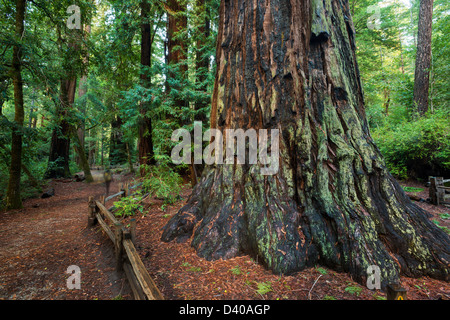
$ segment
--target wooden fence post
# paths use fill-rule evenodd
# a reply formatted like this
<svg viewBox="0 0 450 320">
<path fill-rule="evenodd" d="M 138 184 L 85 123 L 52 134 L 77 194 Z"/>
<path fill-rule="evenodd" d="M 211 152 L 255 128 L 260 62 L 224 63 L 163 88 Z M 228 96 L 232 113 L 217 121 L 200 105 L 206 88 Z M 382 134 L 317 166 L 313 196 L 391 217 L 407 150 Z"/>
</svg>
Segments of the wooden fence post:
<svg viewBox="0 0 450 320">
<path fill-rule="evenodd" d="M 124 191 L 124 187 L 123 183 L 120 183 L 119 187 L 119 191 L 121 192 Z M 124 194 L 123 194 L 118 197 L 120 199 L 124 197 Z"/>
<path fill-rule="evenodd" d="M 136 236 L 136 219 L 134 218 L 133 217 L 130 221 L 130 228 L 131 240 L 133 244 L 135 244 Z"/>
<path fill-rule="evenodd" d="M 407 300 L 406 291 L 404 288 L 402 288 L 400 284 L 388 284 L 387 287 L 387 300 Z"/>
<path fill-rule="evenodd" d="M 131 219 L 129 228 L 127 228 L 119 221 L 115 217 L 109 210 L 105 208 L 104 203 L 106 199 L 103 197 L 100 201 L 96 200 L 91 196 L 89 199 L 88 225 L 92 226 L 98 222 L 108 236 L 114 244 L 116 262 L 115 269 L 119 272 L 125 271 L 127 277 L 129 281 L 135 297 L 137 299 L 164 300 L 163 296 L 148 273 L 135 247 L 134 243 L 136 239 L 136 219 Z M 129 196 L 129 192 L 137 186 L 130 188 L 128 184 L 120 186 L 122 191 L 110 198 L 111 199 L 117 196 Z M 114 229 L 109 225 L 114 224 Z"/>
<path fill-rule="evenodd" d="M 116 265 L 116 271 L 122 271 L 123 269 L 123 254 L 124 250 L 123 245 L 123 234 L 122 225 L 119 221 L 114 224 L 115 226 L 115 245 Z"/>
<path fill-rule="evenodd" d="M 127 182 L 124 187 L 124 190 L 125 194 L 124 192 L 124 197 L 130 196 L 129 195 L 129 185 Z"/>
<path fill-rule="evenodd" d="M 436 177 L 436 191 L 437 205 L 443 204 L 441 203 L 445 201 L 445 189 L 443 189 L 444 185 L 444 181 L 443 177 Z"/>
<path fill-rule="evenodd" d="M 438 203 L 437 196 L 436 179 L 435 177 L 429 177 L 430 186 L 429 189 L 429 195 L 431 202 L 431 203 L 436 205 Z"/>
<path fill-rule="evenodd" d="M 96 210 L 96 205 L 93 197 L 91 196 L 89 197 L 88 208 L 88 226 L 91 227 L 95 225 L 97 221 L 96 216 L 95 218 Z"/>
</svg>

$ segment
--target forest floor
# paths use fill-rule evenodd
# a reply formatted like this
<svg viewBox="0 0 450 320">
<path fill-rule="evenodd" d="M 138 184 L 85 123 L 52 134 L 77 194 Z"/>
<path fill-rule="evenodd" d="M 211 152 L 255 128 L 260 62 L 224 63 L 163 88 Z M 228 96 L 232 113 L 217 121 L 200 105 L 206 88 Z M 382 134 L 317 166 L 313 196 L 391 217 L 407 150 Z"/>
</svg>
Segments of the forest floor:
<svg viewBox="0 0 450 320">
<path fill-rule="evenodd" d="M 105 192 L 104 184 L 98 183 L 88 184 L 70 179 L 51 181 L 46 189 L 55 188 L 55 196 L 43 199 L 39 198 L 24 200 L 23 209 L 0 213 L 0 299 L 16 300 L 93 300 L 126 299 L 132 297 L 131 290 L 124 276 L 115 272 L 115 253 L 111 242 L 100 229 L 87 227 L 88 203 L 89 195 L 99 199 Z M 65 272 L 73 264 L 81 269 L 81 290 L 67 288 L 67 279 L 71 276 Z M 111 185 L 111 191 L 117 190 L 120 180 L 127 177 L 118 177 Z"/>
<path fill-rule="evenodd" d="M 93 196 L 98 199 L 106 191 L 102 183 L 87 184 L 70 180 L 53 180 L 48 186 L 55 188 L 55 196 L 45 199 L 38 198 L 25 200 L 23 209 L 0 213 L 0 299 L 10 300 L 15 299 L 37 300 L 64 299 L 72 300 L 83 299 L 91 300 L 132 299 L 132 294 L 123 274 L 118 274 L 114 269 L 115 264 L 113 246 L 109 239 L 98 227 L 92 228 L 87 227 L 88 197 Z M 183 190 L 182 199 L 173 205 L 162 208 L 162 201 L 154 198 L 146 199 L 144 213 L 137 216 L 136 247 L 148 271 L 166 299 L 205 299 L 314 300 L 364 300 L 385 299 L 386 294 L 379 290 L 371 290 L 354 282 L 349 275 L 318 266 L 287 276 L 274 275 L 250 257 L 246 255 L 227 260 L 208 261 L 198 257 L 188 243 L 165 243 L 160 241 L 163 226 L 184 205 L 191 190 L 187 185 Z M 403 277 L 401 281 L 409 299 L 420 300 L 450 299 L 450 283 L 425 277 L 416 279 Z M 436 206 L 423 202 L 415 202 L 420 206 L 431 213 L 440 226 L 450 228 L 449 209 L 443 206 Z M 68 289 L 66 283 L 69 276 L 66 271 L 70 265 L 77 265 L 81 270 L 81 290 Z M 423 191 L 411 193 L 424 199 L 428 198 L 428 189 L 418 182 L 409 181 L 400 183 L 407 187 L 423 188 Z M 111 187 L 111 193 L 117 192 L 119 183 L 132 180 L 131 175 L 116 175 Z"/>
</svg>

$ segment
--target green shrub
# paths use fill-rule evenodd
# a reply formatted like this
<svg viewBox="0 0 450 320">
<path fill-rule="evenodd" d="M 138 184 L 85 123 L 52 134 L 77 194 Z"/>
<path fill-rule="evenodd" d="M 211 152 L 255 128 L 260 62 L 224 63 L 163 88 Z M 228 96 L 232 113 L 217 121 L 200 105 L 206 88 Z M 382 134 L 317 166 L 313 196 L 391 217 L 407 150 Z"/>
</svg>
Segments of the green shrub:
<svg viewBox="0 0 450 320">
<path fill-rule="evenodd" d="M 413 121 L 403 122 L 393 128 L 389 128 L 385 126 L 373 129 L 372 135 L 376 143 L 384 157 L 388 168 L 393 175 L 401 179 L 405 179 L 409 176 L 422 177 L 426 177 L 427 173 L 441 171 L 450 170 L 450 118 L 448 112 L 444 112 L 440 111 L 432 115 L 425 116 Z"/>
<path fill-rule="evenodd" d="M 412 187 L 402 186 L 403 190 L 406 192 L 416 193 L 417 192 L 421 192 L 425 189 L 423 188 Z"/>
<path fill-rule="evenodd" d="M 349 286 L 344 289 L 345 292 L 349 292 L 351 294 L 358 296 L 361 294 L 362 290 L 362 288 L 358 286 Z"/>
<path fill-rule="evenodd" d="M 267 282 L 261 282 L 257 283 L 257 288 L 256 292 L 260 294 L 261 295 L 263 295 L 273 291 L 272 287 L 270 282 L 269 281 Z"/>
<path fill-rule="evenodd" d="M 133 195 L 135 196 L 130 196 L 121 198 L 120 200 L 115 202 L 114 205 L 117 209 L 114 214 L 117 216 L 122 217 L 131 216 L 135 215 L 136 211 L 143 213 L 143 207 L 141 203 L 142 197 L 143 196 L 137 195 Z"/>
<path fill-rule="evenodd" d="M 242 271 L 240 268 L 240 266 L 235 266 L 235 267 L 229 270 L 229 271 L 235 275 L 241 275 Z"/>
<path fill-rule="evenodd" d="M 144 193 L 148 192 L 152 195 L 164 200 L 164 205 L 172 204 L 179 199 L 179 195 L 181 191 L 182 180 L 179 174 L 173 170 L 166 164 L 162 163 L 155 166 L 145 166 L 145 170 L 146 174 L 143 180 L 143 186 L 142 188 Z"/>
</svg>

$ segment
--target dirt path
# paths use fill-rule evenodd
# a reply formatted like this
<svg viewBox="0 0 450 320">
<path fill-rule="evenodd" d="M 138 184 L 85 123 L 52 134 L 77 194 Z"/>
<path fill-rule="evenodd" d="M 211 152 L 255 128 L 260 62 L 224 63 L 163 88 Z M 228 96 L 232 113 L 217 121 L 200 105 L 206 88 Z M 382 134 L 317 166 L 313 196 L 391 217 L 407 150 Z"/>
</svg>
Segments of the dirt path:
<svg viewBox="0 0 450 320">
<path fill-rule="evenodd" d="M 109 239 L 97 228 L 87 228 L 87 200 L 92 194 L 98 199 L 105 191 L 104 184 L 88 184 L 81 182 L 59 182 L 53 181 L 50 186 L 55 188 L 55 196 L 45 199 L 32 199 L 24 201 L 24 209 L 0 213 L 0 299 L 78 299 L 99 299 L 104 300 L 118 298 L 127 299 L 131 297 L 131 292 L 123 274 L 118 274 L 114 269 L 114 251 Z M 70 275 L 65 272 L 70 265 L 77 265 L 81 271 L 81 288 L 69 290 L 66 285 Z M 111 192 L 117 192 L 121 177 L 115 177 L 116 181 L 111 184 Z"/>
</svg>

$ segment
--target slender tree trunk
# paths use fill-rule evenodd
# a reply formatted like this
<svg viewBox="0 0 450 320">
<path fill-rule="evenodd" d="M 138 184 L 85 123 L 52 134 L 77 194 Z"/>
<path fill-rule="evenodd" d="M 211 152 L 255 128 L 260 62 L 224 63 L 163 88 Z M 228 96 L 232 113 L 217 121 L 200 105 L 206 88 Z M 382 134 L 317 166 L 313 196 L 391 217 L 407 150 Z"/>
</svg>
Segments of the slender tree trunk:
<svg viewBox="0 0 450 320">
<path fill-rule="evenodd" d="M 6 96 L 6 92 L 8 88 L 9 84 L 8 81 L 9 77 L 6 77 L 8 76 L 4 74 L 0 76 L 0 117 L 3 116 L 2 111 L 3 105 L 5 101 Z"/>
<path fill-rule="evenodd" d="M 83 99 L 87 92 L 87 75 L 83 74 L 80 79 L 78 87 L 78 99 Z M 79 122 L 77 130 L 78 139 L 84 150 L 85 142 L 85 120 L 83 117 Z M 91 27 L 89 24 L 84 27 L 84 36 L 86 40 L 91 32 Z M 81 105 L 81 110 L 84 114 L 86 110 L 86 101 L 85 99 Z M 86 55 L 84 58 L 84 64 L 88 64 L 89 54 L 86 47 Z M 82 165 L 81 162 L 80 156 L 76 155 L 76 161 L 78 165 Z"/>
<path fill-rule="evenodd" d="M 75 30 L 74 33 L 68 35 L 67 39 L 63 40 L 60 35 L 58 40 L 60 52 L 65 52 L 66 62 L 65 60 L 66 70 L 66 76 L 60 80 L 60 85 L 59 100 L 57 104 L 55 117 L 57 125 L 53 130 L 52 135 L 48 165 L 44 177 L 47 179 L 65 177 L 71 177 L 69 165 L 70 155 L 70 140 L 72 135 L 76 134 L 74 125 L 70 121 L 71 112 L 75 97 L 77 85 L 77 76 L 74 64 L 79 62 L 76 58 L 80 45 L 79 35 Z M 63 43 L 66 41 L 68 42 L 67 46 Z"/>
<path fill-rule="evenodd" d="M 391 91 L 390 87 L 385 87 L 383 91 L 384 95 L 384 99 L 383 106 L 385 115 L 388 116 L 389 114 L 389 110 L 391 97 L 390 95 Z M 388 84 L 389 86 L 389 83 Z"/>
<path fill-rule="evenodd" d="M 89 164 L 88 159 L 86 155 L 85 148 L 85 120 L 83 119 L 79 122 L 77 130 L 75 127 L 71 126 L 72 131 L 71 133 L 72 138 L 74 141 L 74 146 L 76 153 L 76 157 L 78 165 L 82 167 L 85 177 L 85 181 L 89 183 L 93 182 L 93 178 L 91 173 Z M 76 76 L 74 75 L 72 80 L 69 80 L 69 93 L 67 105 L 68 108 L 71 109 L 75 99 L 76 83 Z M 78 87 L 79 98 L 83 98 L 87 91 L 86 86 L 87 78 L 86 74 L 83 74 L 79 82 L 79 89 Z M 87 25 L 84 30 L 84 33 L 80 34 L 80 37 L 77 45 L 73 45 L 74 49 L 82 46 L 81 38 L 83 37 L 87 38 L 91 31 L 90 25 Z M 88 52 L 83 59 L 83 63 L 88 64 Z M 82 104 L 82 111 L 84 112 L 86 108 L 86 104 L 85 100 Z M 74 87 L 72 90 L 72 84 Z M 71 73 L 74 74 L 73 70 Z M 76 35 L 78 33 L 73 33 Z"/>
<path fill-rule="evenodd" d="M 264 165 L 259 161 L 255 164 L 210 165 L 206 167 L 186 205 L 165 225 L 162 241 L 190 239 L 199 256 L 209 259 L 231 258 L 243 253 L 258 257 L 258 261 L 276 273 L 289 274 L 319 263 L 333 269 L 350 273 L 359 283 L 366 283 L 368 266 L 375 265 L 380 268 L 382 288 L 391 282 L 399 281 L 399 275 L 418 276 L 424 275 L 448 280 L 450 255 L 450 237 L 431 222 L 427 213 L 412 203 L 386 168 L 383 158 L 370 135 L 367 123 L 360 77 L 356 61 L 354 31 L 347 1 L 281 0 L 257 1 L 231 0 L 221 2 L 217 47 L 217 72 L 212 100 L 211 127 L 219 129 L 279 129 L 278 171 L 273 175 L 263 175 L 260 170 Z"/>
<path fill-rule="evenodd" d="M 401 70 L 402 74 L 406 73 L 404 71 L 404 64 L 403 49 L 402 45 L 401 34 L 399 30 L 399 46 L 401 58 Z"/>
<path fill-rule="evenodd" d="M 69 161 L 70 155 L 70 138 L 74 131 L 73 125 L 70 124 L 67 119 L 69 115 L 69 108 L 73 105 L 76 88 L 76 77 L 72 77 L 71 79 L 65 79 L 61 80 L 60 89 L 60 100 L 57 107 L 57 115 L 56 117 L 59 121 L 58 126 L 53 129 L 50 150 L 49 161 L 45 177 L 47 179 L 65 177 L 70 177 Z"/>
<path fill-rule="evenodd" d="M 76 156 L 78 165 L 82 167 L 85 177 L 85 181 L 88 183 L 93 182 L 93 178 L 91 173 L 89 164 L 85 149 L 85 123 L 83 119 L 79 125 L 78 129 L 73 128 L 72 137 L 74 141 L 74 147 L 76 152 Z"/>
<path fill-rule="evenodd" d="M 9 175 L 9 179 L 5 202 L 7 209 L 17 209 L 22 207 L 22 203 L 20 191 L 20 184 L 22 164 L 22 144 L 24 117 L 23 83 L 21 71 L 22 57 L 22 51 L 19 43 L 13 46 L 12 71 L 12 76 L 14 88 L 14 99 L 15 111 L 14 126 L 12 130 L 12 138 L 11 142 L 12 146 L 11 151 L 11 161 Z M 23 35 L 24 31 L 24 23 L 26 7 L 26 0 L 16 0 L 15 32 L 16 40 L 19 42 Z"/>
<path fill-rule="evenodd" d="M 207 49 L 206 44 L 210 34 L 210 28 L 209 11 L 205 3 L 205 0 L 197 0 L 197 11 L 200 17 L 204 17 L 203 22 L 200 18 L 197 37 L 196 50 L 196 74 L 197 88 L 201 93 L 201 97 L 199 97 L 195 103 L 196 117 L 195 115 L 194 120 L 206 123 L 207 120 L 206 115 L 206 109 L 208 108 L 210 101 L 210 96 L 207 95 L 207 77 L 209 70 L 210 59 L 207 55 L 208 50 Z"/>
<path fill-rule="evenodd" d="M 88 162 L 91 168 L 93 164 L 92 161 L 93 157 L 92 152 L 92 141 L 90 140 L 91 136 L 91 130 L 88 130 L 88 136 L 89 140 L 88 145 Z"/>
<path fill-rule="evenodd" d="M 411 29 L 414 30 L 415 25 L 413 17 L 413 6 L 411 2 L 410 11 L 410 21 Z M 418 47 L 417 46 L 417 39 L 416 34 L 417 33 L 413 32 L 413 40 L 414 46 Z"/>
<path fill-rule="evenodd" d="M 433 4 L 433 0 L 420 0 L 419 17 L 417 43 L 417 49 L 415 69 L 414 92 L 414 101 L 419 115 L 423 115 L 428 111 L 429 89 L 429 78 L 431 63 L 431 47 L 432 25 Z"/>
<path fill-rule="evenodd" d="M 200 121 L 203 123 L 207 123 L 207 112 L 208 112 L 211 100 L 208 91 L 208 77 L 210 61 L 208 54 L 209 51 L 207 45 L 210 34 L 210 12 L 205 0 L 196 0 L 196 16 L 193 23 L 197 24 L 194 38 L 196 43 L 195 54 L 195 73 L 196 89 L 198 93 L 194 103 L 195 112 L 194 119 L 196 121 Z M 203 164 L 194 164 L 193 159 L 190 166 L 191 184 L 194 186 L 198 181 L 198 176 L 201 175 L 203 168 Z"/>
<path fill-rule="evenodd" d="M 40 185 L 38 180 L 33 175 L 26 166 L 22 163 L 21 165 L 21 169 L 28 177 L 28 179 L 31 185 L 36 188 L 40 189 L 41 186 Z M 5 163 L 9 160 L 5 153 L 1 153 L 0 154 L 5 162 Z M 5 146 L 0 143 L 0 149 L 4 150 L 9 153 L 11 152 L 5 147 Z"/>
<path fill-rule="evenodd" d="M 168 27 L 167 31 L 168 45 L 168 64 L 171 69 L 167 77 L 172 80 L 176 79 L 179 85 L 175 85 L 173 82 L 167 86 L 169 93 L 174 101 L 175 107 L 181 110 L 190 106 L 187 101 L 179 94 L 183 89 L 183 81 L 187 79 L 188 66 L 186 62 L 187 56 L 186 57 L 187 51 L 186 44 L 182 32 L 187 31 L 187 18 L 186 14 L 187 6 L 186 1 L 182 0 L 168 0 Z M 182 125 L 189 122 L 188 118 L 184 117 L 181 122 Z M 176 95 L 172 92 L 171 88 L 176 89 Z"/>
<path fill-rule="evenodd" d="M 79 137 L 75 131 L 72 134 L 72 135 L 74 142 L 74 146 L 78 156 L 80 160 L 80 164 L 85 176 L 85 180 L 88 184 L 94 181 L 91 173 L 89 164 L 84 148 L 84 146 L 79 139 Z"/>
<path fill-rule="evenodd" d="M 111 123 L 110 147 L 109 150 L 109 161 L 111 165 L 123 164 L 123 163 L 127 162 L 128 157 L 128 153 L 126 143 L 124 140 L 122 129 L 123 122 L 120 116 L 115 116 Z"/>
<path fill-rule="evenodd" d="M 132 157 L 130 147 L 129 141 L 125 143 L 127 152 L 127 157 L 129 168 L 130 173 L 134 174 L 135 172 L 133 165 Z"/>
<path fill-rule="evenodd" d="M 104 158 L 105 136 L 104 129 L 102 126 L 101 130 L 101 134 L 100 141 L 95 141 L 93 144 L 93 162 L 94 166 L 98 166 L 98 157 L 100 157 L 100 166 L 104 168 L 105 159 Z"/>
<path fill-rule="evenodd" d="M 152 121 L 147 113 L 149 110 L 151 104 L 149 101 L 141 102 L 140 108 L 141 118 L 139 126 L 139 139 L 138 143 L 139 161 L 140 165 L 151 165 L 155 163 L 153 147 L 152 130 Z M 141 17 L 142 21 L 141 32 L 141 65 L 144 67 L 151 67 L 151 58 L 152 52 L 151 48 L 152 44 L 151 31 L 151 25 L 149 21 L 150 13 L 150 5 L 147 0 L 143 0 L 141 3 Z M 143 70 L 141 73 L 140 78 L 142 86 L 146 88 L 150 88 L 151 80 L 147 70 Z M 141 175 L 145 175 L 145 170 L 141 167 Z"/>
</svg>

